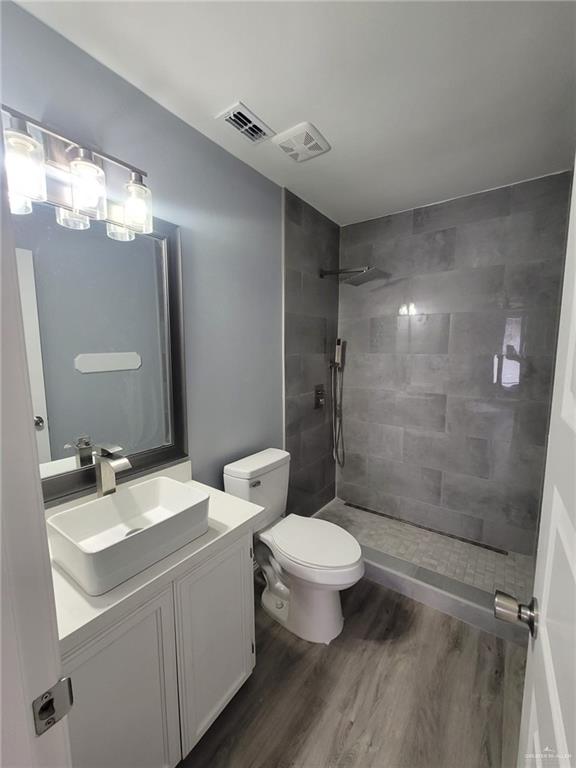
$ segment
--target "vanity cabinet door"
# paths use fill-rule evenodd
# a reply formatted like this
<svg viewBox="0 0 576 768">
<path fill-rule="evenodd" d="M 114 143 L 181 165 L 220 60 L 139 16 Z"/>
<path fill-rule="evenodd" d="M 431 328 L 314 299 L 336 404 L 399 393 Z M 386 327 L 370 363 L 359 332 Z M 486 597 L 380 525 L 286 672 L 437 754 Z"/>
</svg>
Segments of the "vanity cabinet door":
<svg viewBox="0 0 576 768">
<path fill-rule="evenodd" d="M 174 624 L 173 594 L 171 587 L 107 630 L 68 654 L 63 660 L 65 674 L 72 676 L 74 704 L 68 716 L 72 756 L 74 768 L 173 768 L 181 759 Z"/>
<path fill-rule="evenodd" d="M 206 563 L 175 582 L 175 595 L 182 746 L 185 757 L 249 676 L 254 666 L 254 624 L 252 538 L 249 534 Z"/>
</svg>

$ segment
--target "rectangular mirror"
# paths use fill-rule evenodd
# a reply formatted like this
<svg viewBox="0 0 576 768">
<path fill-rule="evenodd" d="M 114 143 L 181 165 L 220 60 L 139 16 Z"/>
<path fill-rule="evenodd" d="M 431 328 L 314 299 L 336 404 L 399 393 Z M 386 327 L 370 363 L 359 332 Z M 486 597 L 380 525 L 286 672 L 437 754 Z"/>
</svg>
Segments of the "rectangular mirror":
<svg viewBox="0 0 576 768">
<path fill-rule="evenodd" d="M 19 282 L 41 475 L 47 502 L 89 489 L 94 482 L 93 449 L 102 444 L 119 446 L 130 459 L 133 467 L 127 476 L 186 455 L 184 440 L 185 433 L 182 358 L 179 237 L 177 227 L 156 219 L 153 235 L 136 234 L 131 241 L 119 241 L 108 236 L 106 222 L 90 221 L 89 229 L 73 230 L 56 223 L 56 209 L 48 204 L 35 204 L 32 214 L 13 217 Z"/>
</svg>

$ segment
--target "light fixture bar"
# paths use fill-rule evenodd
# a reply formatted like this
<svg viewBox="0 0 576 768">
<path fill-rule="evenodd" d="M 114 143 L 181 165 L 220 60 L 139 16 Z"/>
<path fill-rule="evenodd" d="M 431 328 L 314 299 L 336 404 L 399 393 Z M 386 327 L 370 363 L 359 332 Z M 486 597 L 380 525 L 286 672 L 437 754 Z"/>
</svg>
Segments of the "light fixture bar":
<svg viewBox="0 0 576 768">
<path fill-rule="evenodd" d="M 49 135 L 69 145 L 69 147 L 76 147 L 80 149 L 89 150 L 94 155 L 104 160 L 133 173 L 138 174 L 142 177 L 148 177 L 146 172 L 111 155 L 102 152 L 89 146 L 84 142 L 80 143 L 62 135 L 46 126 L 45 124 L 18 111 L 2 103 L 1 110 L 14 118 L 23 120 L 37 128 L 44 133 Z"/>
</svg>

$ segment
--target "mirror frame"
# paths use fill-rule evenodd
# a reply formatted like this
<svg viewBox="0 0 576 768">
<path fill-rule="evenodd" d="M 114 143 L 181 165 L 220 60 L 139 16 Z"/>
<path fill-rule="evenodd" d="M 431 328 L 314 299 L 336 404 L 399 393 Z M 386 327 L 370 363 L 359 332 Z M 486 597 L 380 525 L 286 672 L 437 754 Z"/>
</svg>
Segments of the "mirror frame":
<svg viewBox="0 0 576 768">
<path fill-rule="evenodd" d="M 133 467 L 119 474 L 117 478 L 118 484 L 187 459 L 187 431 L 182 289 L 180 230 L 177 226 L 154 217 L 154 232 L 148 236 L 161 240 L 163 247 L 163 266 L 165 278 L 164 300 L 167 305 L 167 330 L 170 370 L 169 402 L 171 414 L 172 443 L 145 451 L 127 454 Z M 42 479 L 42 489 L 46 508 L 50 507 L 96 491 L 96 475 L 94 465 Z"/>
</svg>

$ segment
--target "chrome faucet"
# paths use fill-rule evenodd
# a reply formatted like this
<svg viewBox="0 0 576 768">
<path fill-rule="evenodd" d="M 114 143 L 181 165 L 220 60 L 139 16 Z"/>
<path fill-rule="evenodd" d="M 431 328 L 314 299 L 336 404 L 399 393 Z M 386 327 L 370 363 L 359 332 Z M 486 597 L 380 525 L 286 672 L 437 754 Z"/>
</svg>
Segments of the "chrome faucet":
<svg viewBox="0 0 576 768">
<path fill-rule="evenodd" d="M 125 470 L 130 469 L 132 465 L 128 458 L 122 454 L 123 449 L 118 446 L 104 444 L 95 446 L 95 461 L 96 477 L 97 495 L 101 497 L 116 492 L 116 473 Z"/>
</svg>

